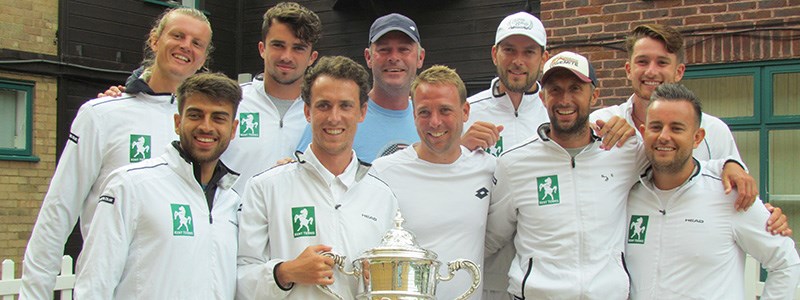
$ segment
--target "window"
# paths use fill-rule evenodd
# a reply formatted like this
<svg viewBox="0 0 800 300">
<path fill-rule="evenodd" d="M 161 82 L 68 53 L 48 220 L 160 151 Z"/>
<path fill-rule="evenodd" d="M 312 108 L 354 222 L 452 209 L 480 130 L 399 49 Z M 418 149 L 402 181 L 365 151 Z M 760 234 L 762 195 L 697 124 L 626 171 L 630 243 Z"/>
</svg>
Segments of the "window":
<svg viewBox="0 0 800 300">
<path fill-rule="evenodd" d="M 38 161 L 39 159 L 32 154 L 32 121 L 33 99 L 33 90 L 34 84 L 30 82 L 12 81 L 0 79 L 0 113 L 0 159 L 7 160 Z"/>
<path fill-rule="evenodd" d="M 721 118 L 728 124 L 732 131 L 740 152 L 752 175 L 759 183 L 760 197 L 766 202 L 770 202 L 782 208 L 792 225 L 800 224 L 800 186 L 796 182 L 796 178 L 800 178 L 800 153 L 797 149 L 800 144 L 800 60 L 793 60 L 709 66 L 688 67 L 682 83 L 698 95 L 703 105 L 704 111 Z"/>
</svg>

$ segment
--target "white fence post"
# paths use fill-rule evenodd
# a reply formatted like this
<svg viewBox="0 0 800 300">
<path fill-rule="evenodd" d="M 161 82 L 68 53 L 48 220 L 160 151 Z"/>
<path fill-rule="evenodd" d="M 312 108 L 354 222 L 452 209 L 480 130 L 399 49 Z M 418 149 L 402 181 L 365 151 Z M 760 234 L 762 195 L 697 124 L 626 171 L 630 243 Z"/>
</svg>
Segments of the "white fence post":
<svg viewBox="0 0 800 300">
<path fill-rule="evenodd" d="M 0 278 L 0 294 L 3 300 L 14 300 L 15 296 L 18 292 L 21 286 L 21 281 L 14 278 L 15 274 L 15 263 L 9 259 L 5 259 L 2 264 L 2 275 Z"/>
<path fill-rule="evenodd" d="M 19 293 L 22 285 L 21 279 L 15 277 L 15 263 L 9 259 L 5 259 L 2 264 L 2 275 L 0 278 L 0 300 L 14 300 Z M 73 290 L 75 282 L 75 277 L 72 266 L 73 259 L 70 256 L 66 255 L 62 259 L 61 274 L 57 276 L 54 291 L 60 291 L 61 295 L 60 300 L 72 300 Z"/>
<path fill-rule="evenodd" d="M 54 290 L 61 290 L 61 300 L 72 300 L 72 295 L 76 277 L 73 272 L 73 260 L 71 256 L 65 255 L 62 259 L 61 271 L 61 275 L 57 277 L 56 284 Z"/>
</svg>

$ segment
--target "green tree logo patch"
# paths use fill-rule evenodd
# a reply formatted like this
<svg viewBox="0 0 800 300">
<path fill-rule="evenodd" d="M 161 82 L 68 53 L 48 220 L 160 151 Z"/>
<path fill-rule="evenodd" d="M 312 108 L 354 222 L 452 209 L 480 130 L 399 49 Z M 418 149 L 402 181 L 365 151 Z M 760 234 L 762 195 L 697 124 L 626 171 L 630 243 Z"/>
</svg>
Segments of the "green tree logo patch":
<svg viewBox="0 0 800 300">
<path fill-rule="evenodd" d="M 556 204 L 560 203 L 560 194 L 557 175 L 549 175 L 551 176 L 537 177 L 537 187 L 539 204 L 540 206 L 547 205 Z"/>
<path fill-rule="evenodd" d="M 628 228 L 628 244 L 644 244 L 645 242 L 646 235 L 649 218 L 649 216 L 643 215 L 632 215 Z"/>
<path fill-rule="evenodd" d="M 312 236 L 316 236 L 315 209 L 313 206 L 309 206 L 305 207 L 296 207 L 292 208 L 293 234 L 295 238 L 300 237 Z"/>
<path fill-rule="evenodd" d="M 503 142 L 503 136 L 501 135 L 495 145 L 488 148 L 485 151 L 490 154 L 496 157 L 499 157 L 502 153 L 504 149 Z"/>
<path fill-rule="evenodd" d="M 259 137 L 260 131 L 260 120 L 258 112 L 245 112 L 240 114 L 239 135 L 241 137 Z"/>
<path fill-rule="evenodd" d="M 151 158 L 151 137 L 148 135 L 142 135 L 130 134 L 130 145 L 129 158 L 131 163 L 140 161 Z"/>
<path fill-rule="evenodd" d="M 194 236 L 192 213 L 189 205 L 181 204 L 171 204 L 171 207 L 173 219 L 173 236 Z"/>
</svg>

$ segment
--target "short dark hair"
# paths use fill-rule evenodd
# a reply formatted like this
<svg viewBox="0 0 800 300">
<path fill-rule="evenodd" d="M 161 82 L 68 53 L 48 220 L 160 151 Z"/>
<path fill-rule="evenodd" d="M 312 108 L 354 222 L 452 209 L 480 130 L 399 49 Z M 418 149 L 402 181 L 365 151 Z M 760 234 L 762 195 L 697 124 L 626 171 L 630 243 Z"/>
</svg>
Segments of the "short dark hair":
<svg viewBox="0 0 800 300">
<path fill-rule="evenodd" d="M 456 70 L 443 65 L 435 65 L 420 73 L 412 83 L 411 88 L 412 100 L 416 89 L 420 84 L 443 85 L 451 85 L 455 87 L 458 92 L 460 103 L 466 102 L 466 89 L 465 85 L 460 77 L 456 72 Z"/>
<path fill-rule="evenodd" d="M 681 33 L 672 27 L 660 24 L 648 24 L 635 27 L 631 33 L 627 37 L 625 43 L 626 48 L 630 60 L 633 54 L 633 47 L 637 41 L 643 38 L 650 38 L 662 42 L 669 53 L 675 54 L 678 59 L 678 63 L 685 63 L 685 54 L 684 41 Z"/>
<path fill-rule="evenodd" d="M 236 112 L 242 97 L 242 91 L 238 84 L 233 80 L 221 73 L 198 73 L 188 78 L 177 88 L 176 95 L 179 113 L 182 115 L 186 99 L 196 94 L 201 94 L 205 95 L 214 101 L 228 103 L 232 104 L 234 113 Z"/>
<path fill-rule="evenodd" d="M 697 96 L 690 90 L 682 84 L 672 83 L 664 83 L 657 87 L 655 91 L 652 93 L 649 106 L 652 106 L 657 101 L 672 101 L 676 102 L 683 101 L 689 102 L 692 106 L 695 112 L 696 129 L 699 127 L 702 120 L 702 106 Z"/>
<path fill-rule="evenodd" d="M 359 88 L 359 102 L 361 106 L 365 105 L 368 99 L 368 92 L 370 88 L 369 83 L 369 76 L 365 68 L 351 59 L 343 56 L 333 56 L 329 57 L 322 57 L 310 71 L 305 75 L 302 87 L 302 96 L 306 105 L 311 105 L 311 88 L 317 78 L 321 76 L 328 76 L 336 79 L 345 80 L 350 80 L 356 83 Z"/>
<path fill-rule="evenodd" d="M 320 19 L 317 14 L 305 7 L 295 2 L 281 2 L 266 11 L 263 16 L 263 20 L 261 32 L 262 41 L 264 41 L 268 32 L 273 22 L 277 21 L 290 27 L 293 33 L 297 38 L 313 47 L 314 44 L 320 39 L 322 31 L 322 24 Z"/>
</svg>

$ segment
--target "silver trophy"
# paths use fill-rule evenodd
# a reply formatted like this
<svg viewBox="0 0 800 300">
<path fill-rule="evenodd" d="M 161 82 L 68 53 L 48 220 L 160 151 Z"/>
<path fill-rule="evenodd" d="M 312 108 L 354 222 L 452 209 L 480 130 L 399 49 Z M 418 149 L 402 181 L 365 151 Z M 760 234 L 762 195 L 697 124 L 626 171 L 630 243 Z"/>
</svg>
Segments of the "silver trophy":
<svg viewBox="0 0 800 300">
<path fill-rule="evenodd" d="M 458 259 L 447 264 L 447 275 L 442 277 L 439 273 L 440 262 L 436 260 L 438 255 L 433 252 L 419 247 L 414 235 L 402 227 L 403 219 L 399 210 L 394 219 L 395 227 L 387 231 L 381 242 L 380 246 L 364 251 L 361 257 L 352 262 L 353 271 L 345 271 L 346 257 L 329 252 L 321 254 L 333 258 L 335 264 L 342 273 L 357 277 L 364 291 L 357 295 L 357 299 L 388 300 L 436 299 L 435 294 L 436 286 L 439 281 L 449 281 L 454 277 L 456 270 L 465 269 L 473 276 L 472 285 L 461 295 L 457 299 L 465 299 L 475 292 L 481 281 L 481 273 L 478 267 L 474 262 L 464 259 Z M 319 285 L 322 290 L 338 299 L 343 299 L 326 285 Z"/>
</svg>

